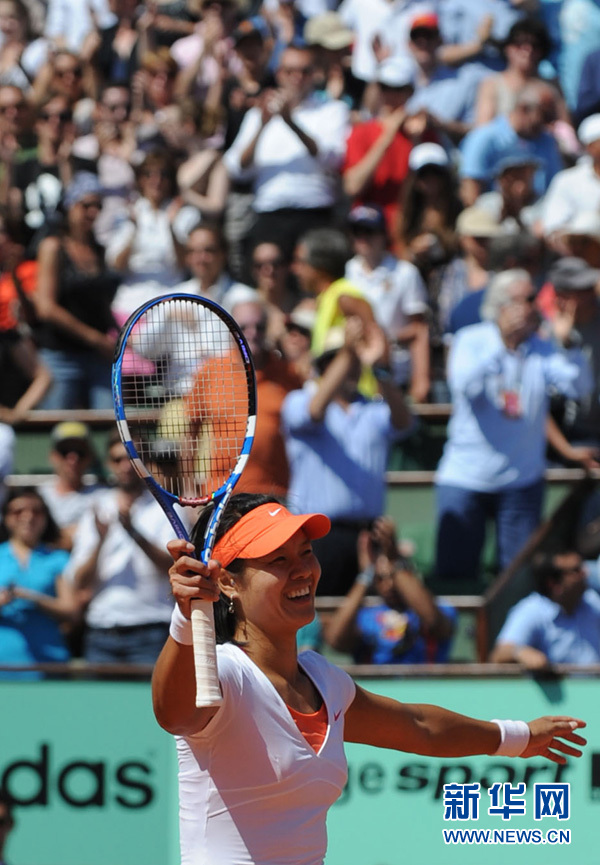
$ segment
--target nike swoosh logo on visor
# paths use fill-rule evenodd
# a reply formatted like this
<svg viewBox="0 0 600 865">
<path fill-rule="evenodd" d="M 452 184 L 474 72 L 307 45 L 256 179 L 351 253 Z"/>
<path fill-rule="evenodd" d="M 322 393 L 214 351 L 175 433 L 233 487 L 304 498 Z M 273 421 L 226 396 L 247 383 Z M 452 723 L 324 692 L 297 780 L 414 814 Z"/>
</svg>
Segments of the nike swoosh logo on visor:
<svg viewBox="0 0 600 865">
<path fill-rule="evenodd" d="M 281 511 L 281 508 L 277 508 L 276 510 L 268 512 L 270 516 L 274 517 L 275 516 Z"/>
</svg>

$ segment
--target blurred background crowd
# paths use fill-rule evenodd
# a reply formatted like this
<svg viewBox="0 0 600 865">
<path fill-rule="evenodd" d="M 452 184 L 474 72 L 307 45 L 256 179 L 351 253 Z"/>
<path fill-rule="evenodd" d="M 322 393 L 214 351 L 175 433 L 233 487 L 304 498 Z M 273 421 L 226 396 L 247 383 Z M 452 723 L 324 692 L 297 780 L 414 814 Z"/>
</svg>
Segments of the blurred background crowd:
<svg viewBox="0 0 600 865">
<path fill-rule="evenodd" d="M 447 442 L 436 472 L 434 579 L 449 590 L 467 580 L 479 591 L 486 523 L 495 522 L 499 570 L 508 566 L 540 525 L 547 461 L 593 470 L 600 467 L 600 7 L 594 0 L 147 0 L 0 0 L 0 472 L 10 476 L 16 431 L 32 410 L 111 409 L 110 368 L 119 328 L 141 303 L 174 291 L 204 295 L 224 305 L 242 326 L 256 362 L 259 400 L 256 445 L 239 489 L 279 494 L 297 511 L 320 510 L 332 517 L 332 534 L 315 545 L 323 567 L 321 594 L 347 598 L 322 633 L 305 638 L 374 662 L 445 660 L 456 612 L 435 601 L 385 517 L 385 471 L 392 451 L 419 442 L 418 406 L 452 404 Z M 0 554 L 0 661 L 20 663 L 67 660 L 72 652 L 94 662 L 152 661 L 166 634 L 170 611 L 166 580 L 168 524 L 133 472 L 117 436 L 98 454 L 86 425 L 70 420 L 57 423 L 50 440 L 48 481 L 38 490 L 10 485 L 4 494 Z M 569 567 L 546 562 L 527 616 L 567 617 L 567 631 L 585 600 L 584 623 L 568 653 L 559 627 L 555 660 L 587 661 L 600 662 L 600 606 L 575 550 L 558 550 Z M 153 380 L 154 359 L 130 352 L 124 371 Z M 537 640 L 532 665 L 547 663 L 553 649 Z M 168 464 L 169 452 L 157 439 L 156 463 Z M 564 579 L 573 583 L 569 601 L 557 592 Z M 600 551 L 591 540 L 583 557 L 591 561 Z M 507 646 L 526 640 L 513 628 Z M 600 506 L 592 505 L 587 520 L 593 526 Z"/>
</svg>

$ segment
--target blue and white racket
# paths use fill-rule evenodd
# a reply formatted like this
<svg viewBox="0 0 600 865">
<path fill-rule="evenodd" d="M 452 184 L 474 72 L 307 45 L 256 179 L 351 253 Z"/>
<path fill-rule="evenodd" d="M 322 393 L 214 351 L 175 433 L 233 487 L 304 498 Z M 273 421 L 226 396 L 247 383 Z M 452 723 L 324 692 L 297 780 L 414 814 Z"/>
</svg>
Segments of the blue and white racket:
<svg viewBox="0 0 600 865">
<path fill-rule="evenodd" d="M 179 538 L 190 540 L 185 527 L 175 509 L 175 505 L 198 507 L 214 502 L 215 506 L 204 536 L 201 558 L 205 563 L 210 558 L 220 517 L 247 460 L 253 440 L 256 415 L 256 390 L 254 369 L 248 345 L 235 320 L 217 304 L 205 298 L 186 294 L 171 294 L 144 304 L 132 314 L 122 329 L 115 352 L 112 379 L 114 405 L 119 433 L 135 468 L 161 506 Z M 197 691 L 196 706 L 214 706 L 221 702 L 216 660 L 214 617 L 212 602 L 192 601 L 192 623 Z M 154 374 L 148 374 L 148 363 L 136 365 L 144 370 L 139 374 L 130 359 L 141 356 L 154 362 Z"/>
</svg>

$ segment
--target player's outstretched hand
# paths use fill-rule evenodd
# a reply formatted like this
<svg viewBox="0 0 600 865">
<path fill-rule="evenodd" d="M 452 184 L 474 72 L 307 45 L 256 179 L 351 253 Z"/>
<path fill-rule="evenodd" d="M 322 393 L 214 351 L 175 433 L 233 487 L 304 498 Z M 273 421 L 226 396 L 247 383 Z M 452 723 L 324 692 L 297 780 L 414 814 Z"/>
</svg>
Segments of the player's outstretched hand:
<svg viewBox="0 0 600 865">
<path fill-rule="evenodd" d="M 169 577 L 172 594 L 186 619 L 191 617 L 190 601 L 196 599 L 204 601 L 215 602 L 219 597 L 219 591 L 217 581 L 221 568 L 218 562 L 212 559 L 206 564 L 193 557 L 194 545 L 184 540 L 174 540 L 167 543 L 167 548 L 174 560 L 173 564 L 169 570 Z"/>
<path fill-rule="evenodd" d="M 580 746 L 584 746 L 588 743 L 586 739 L 574 732 L 577 728 L 584 728 L 587 724 L 582 720 L 566 716 L 544 716 L 528 723 L 530 731 L 530 737 L 528 745 L 521 757 L 526 758 L 541 756 L 556 763 L 563 764 L 567 763 L 567 757 L 580 757 L 582 753 L 581 748 L 573 747 L 569 743 Z"/>
</svg>

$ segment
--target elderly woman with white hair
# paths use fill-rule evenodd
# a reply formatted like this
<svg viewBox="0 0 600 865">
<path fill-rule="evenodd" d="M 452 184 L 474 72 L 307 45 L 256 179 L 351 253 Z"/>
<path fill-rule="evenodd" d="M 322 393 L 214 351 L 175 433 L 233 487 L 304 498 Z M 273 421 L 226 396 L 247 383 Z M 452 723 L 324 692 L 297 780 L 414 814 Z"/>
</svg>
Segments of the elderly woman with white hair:
<svg viewBox="0 0 600 865">
<path fill-rule="evenodd" d="M 436 475 L 438 535 L 436 549 L 436 575 L 443 580 L 477 580 L 487 521 L 495 520 L 499 568 L 503 569 L 516 555 L 540 522 L 544 484 L 546 433 L 549 393 L 552 389 L 578 400 L 592 390 L 591 372 L 580 350 L 572 345 L 573 310 L 562 310 L 554 320 L 552 342 L 537 335 L 539 320 L 532 281 L 526 270 L 514 269 L 498 273 L 489 284 L 481 309 L 483 322 L 460 329 L 452 345 L 448 363 L 448 379 L 454 411 L 448 428 L 448 439 Z"/>
</svg>

